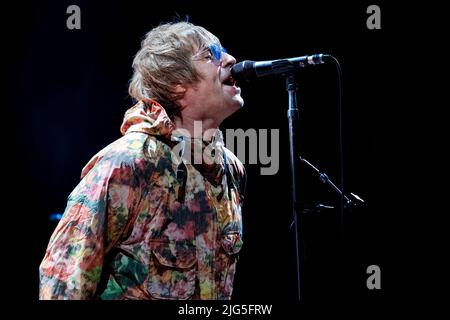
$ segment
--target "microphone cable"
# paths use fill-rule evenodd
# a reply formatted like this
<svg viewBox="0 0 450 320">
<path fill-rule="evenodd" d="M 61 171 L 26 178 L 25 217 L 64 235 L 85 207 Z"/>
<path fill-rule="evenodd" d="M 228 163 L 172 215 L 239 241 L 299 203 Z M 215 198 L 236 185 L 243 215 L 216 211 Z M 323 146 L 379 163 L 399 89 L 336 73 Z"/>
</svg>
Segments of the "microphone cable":
<svg viewBox="0 0 450 320">
<path fill-rule="evenodd" d="M 338 60 L 333 56 L 329 54 L 329 59 L 331 59 L 336 68 L 337 72 L 338 98 L 338 103 L 339 123 L 338 127 L 339 133 L 339 142 L 338 140 L 339 148 L 339 173 L 340 177 L 339 181 L 341 193 L 340 198 L 340 211 L 341 219 L 342 237 L 344 232 L 345 216 L 345 201 L 344 194 L 345 196 L 344 187 L 344 168 L 343 145 L 343 114 L 342 99 L 343 101 L 342 69 L 340 64 Z"/>
</svg>

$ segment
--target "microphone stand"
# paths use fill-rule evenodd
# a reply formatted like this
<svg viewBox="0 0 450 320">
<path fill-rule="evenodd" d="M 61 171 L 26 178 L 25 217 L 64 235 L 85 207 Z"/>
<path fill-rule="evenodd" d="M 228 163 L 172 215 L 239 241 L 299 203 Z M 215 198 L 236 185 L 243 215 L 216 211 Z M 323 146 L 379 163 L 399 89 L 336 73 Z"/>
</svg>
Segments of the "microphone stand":
<svg viewBox="0 0 450 320">
<path fill-rule="evenodd" d="M 296 81 L 294 73 L 283 74 L 286 81 L 286 90 L 288 91 L 289 101 L 287 116 L 288 117 L 289 131 L 290 158 L 291 180 L 291 212 L 293 220 L 295 235 L 296 261 L 297 283 L 298 301 L 301 302 L 301 260 L 304 255 L 300 251 L 302 247 L 299 242 L 300 240 L 300 233 L 297 212 L 297 190 L 296 185 L 298 170 L 297 172 L 299 158 L 297 157 L 298 151 L 297 149 L 299 145 L 297 132 L 299 116 L 299 113 L 297 97 L 298 85 Z"/>
<path fill-rule="evenodd" d="M 330 180 L 326 174 L 322 173 L 315 167 L 305 159 L 297 155 L 299 154 L 298 149 L 299 144 L 297 132 L 298 132 L 299 113 L 297 96 L 298 86 L 294 72 L 288 72 L 281 75 L 285 76 L 286 85 L 286 89 L 288 92 L 289 102 L 287 114 L 289 127 L 290 168 L 291 170 L 291 211 L 295 235 L 296 263 L 298 302 L 300 302 L 302 297 L 301 285 L 302 281 L 301 272 L 301 267 L 303 255 L 302 246 L 300 245 L 301 233 L 301 225 L 299 225 L 297 211 L 298 207 L 297 194 L 297 187 L 296 183 L 298 178 L 298 164 L 299 160 L 306 164 L 317 172 L 321 181 L 331 186 L 345 201 L 344 207 L 348 207 L 363 203 L 365 201 L 351 192 L 353 199 L 352 201 L 349 196 L 345 194 Z M 319 209 L 328 209 L 333 207 L 319 205 Z"/>
</svg>

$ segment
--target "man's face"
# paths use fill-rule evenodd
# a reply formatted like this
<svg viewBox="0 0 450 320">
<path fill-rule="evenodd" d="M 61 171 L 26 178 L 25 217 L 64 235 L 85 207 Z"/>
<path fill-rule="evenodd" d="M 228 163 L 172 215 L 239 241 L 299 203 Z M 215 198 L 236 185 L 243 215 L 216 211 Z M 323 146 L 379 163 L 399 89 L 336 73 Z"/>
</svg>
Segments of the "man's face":
<svg viewBox="0 0 450 320">
<path fill-rule="evenodd" d="M 235 58 L 224 51 L 220 45 L 212 44 L 207 50 L 200 50 L 193 56 L 193 62 L 197 70 L 201 77 L 200 81 L 194 85 L 188 86 L 185 94 L 186 104 L 199 119 L 210 118 L 216 119 L 219 123 L 224 119 L 242 107 L 244 102 L 240 94 L 241 90 L 230 76 L 231 68 L 236 62 Z"/>
</svg>

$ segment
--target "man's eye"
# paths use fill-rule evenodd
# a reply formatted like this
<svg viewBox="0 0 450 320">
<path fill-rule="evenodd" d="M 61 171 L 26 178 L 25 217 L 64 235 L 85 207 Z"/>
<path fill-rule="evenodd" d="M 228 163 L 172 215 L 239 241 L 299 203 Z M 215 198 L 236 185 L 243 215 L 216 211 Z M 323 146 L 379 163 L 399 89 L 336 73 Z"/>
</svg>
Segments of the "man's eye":
<svg viewBox="0 0 450 320">
<path fill-rule="evenodd" d="M 206 51 L 207 55 L 206 56 L 207 59 L 212 59 L 213 58 L 213 54 L 212 54 L 211 50 Z"/>
</svg>

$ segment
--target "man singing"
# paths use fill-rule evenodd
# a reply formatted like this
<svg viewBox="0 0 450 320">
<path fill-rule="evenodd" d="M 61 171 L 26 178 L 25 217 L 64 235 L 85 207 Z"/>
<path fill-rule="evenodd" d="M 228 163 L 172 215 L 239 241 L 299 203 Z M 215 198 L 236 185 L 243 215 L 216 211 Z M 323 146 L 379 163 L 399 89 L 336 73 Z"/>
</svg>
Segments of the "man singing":
<svg viewBox="0 0 450 320">
<path fill-rule="evenodd" d="M 221 45 L 218 38 L 202 27 L 185 22 L 159 25 L 147 34 L 133 62 L 134 73 L 129 88 L 130 94 L 137 102 L 125 115 L 121 128 L 123 136 L 96 154 L 83 169 L 80 182 L 71 193 L 63 216 L 52 236 L 40 267 L 40 299 L 231 299 L 238 252 L 242 245 L 242 208 L 246 178 L 243 165 L 231 151 L 225 148 L 219 125 L 226 118 L 242 107 L 244 103 L 230 71 L 236 61 Z"/>
</svg>

